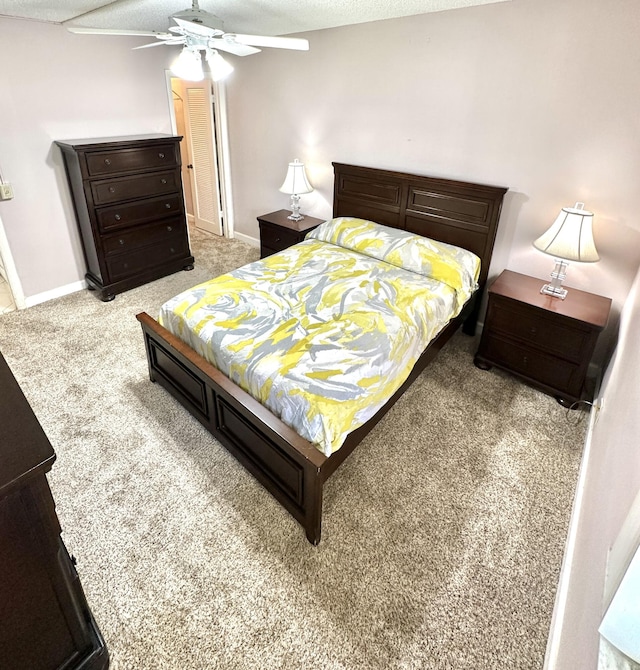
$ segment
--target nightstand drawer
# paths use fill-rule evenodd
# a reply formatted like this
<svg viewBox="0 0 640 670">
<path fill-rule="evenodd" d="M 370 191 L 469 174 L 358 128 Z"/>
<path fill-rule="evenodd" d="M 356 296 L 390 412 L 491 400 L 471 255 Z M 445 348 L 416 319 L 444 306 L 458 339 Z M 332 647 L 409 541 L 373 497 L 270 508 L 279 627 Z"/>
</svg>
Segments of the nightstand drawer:
<svg viewBox="0 0 640 670">
<path fill-rule="evenodd" d="M 173 144 L 168 144 L 149 147 L 125 149 L 91 153 L 86 156 L 87 169 L 90 176 L 106 175 L 139 170 L 146 170 L 165 167 L 169 168 L 177 166 L 178 162 Z"/>
<path fill-rule="evenodd" d="M 305 237 L 298 232 L 264 223 L 261 226 L 261 245 L 277 251 L 282 250 L 299 242 Z"/>
<path fill-rule="evenodd" d="M 586 351 L 591 342 L 591 332 L 571 325 L 570 321 L 565 319 L 561 322 L 554 320 L 552 315 L 548 316 L 543 312 L 507 299 L 494 298 L 489 307 L 487 320 L 491 331 L 522 340 L 527 343 L 545 352 L 562 357 L 574 362 L 579 363 L 584 359 Z"/>
<path fill-rule="evenodd" d="M 571 396 L 579 396 L 582 384 L 582 374 L 580 366 L 569 362 L 491 335 L 485 338 L 483 350 L 483 356 L 496 365 L 521 375 L 553 389 L 558 393 L 564 393 Z"/>
</svg>

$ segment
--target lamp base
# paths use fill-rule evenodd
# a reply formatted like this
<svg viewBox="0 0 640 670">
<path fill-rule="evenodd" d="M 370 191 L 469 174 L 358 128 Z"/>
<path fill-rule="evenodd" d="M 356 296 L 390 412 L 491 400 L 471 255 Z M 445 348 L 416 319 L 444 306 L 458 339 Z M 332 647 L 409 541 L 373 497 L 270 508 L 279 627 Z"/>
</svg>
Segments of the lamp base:
<svg viewBox="0 0 640 670">
<path fill-rule="evenodd" d="M 541 288 L 540 293 L 541 293 L 564 300 L 566 298 L 568 291 L 562 287 L 562 283 L 566 277 L 566 271 L 568 264 L 564 259 L 556 258 L 555 261 L 555 267 L 551 274 L 552 281 Z"/>
<path fill-rule="evenodd" d="M 291 215 L 286 218 L 295 221 L 301 221 L 304 217 L 300 214 L 300 210 L 299 205 L 300 196 L 296 194 L 291 194 L 291 211 L 292 209 Z"/>
<path fill-rule="evenodd" d="M 563 300 L 567 297 L 568 290 L 561 287 L 555 287 L 551 284 L 545 284 L 540 290 L 540 294 L 546 294 Z"/>
</svg>

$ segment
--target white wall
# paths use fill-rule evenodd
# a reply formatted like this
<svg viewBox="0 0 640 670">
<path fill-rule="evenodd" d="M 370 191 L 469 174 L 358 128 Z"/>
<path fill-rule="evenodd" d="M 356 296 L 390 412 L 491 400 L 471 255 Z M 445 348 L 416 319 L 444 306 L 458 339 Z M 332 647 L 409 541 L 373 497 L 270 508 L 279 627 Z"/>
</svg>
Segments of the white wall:
<svg viewBox="0 0 640 670">
<path fill-rule="evenodd" d="M 640 261 L 640 219 L 637 215 L 637 190 L 640 179 L 640 127 L 638 81 L 640 3 L 635 0 L 600 2 L 593 0 L 516 0 L 497 4 L 308 33 L 309 53 L 267 51 L 239 62 L 228 86 L 236 231 L 257 236 L 256 215 L 288 206 L 288 197 L 278 192 L 289 161 L 296 157 L 304 161 L 317 192 L 301 197 L 302 210 L 322 217 L 331 215 L 332 183 L 331 160 L 508 186 L 510 191 L 506 199 L 491 276 L 505 267 L 548 279 L 554 260 L 532 248 L 532 241 L 551 224 L 561 207 L 582 200 L 595 214 L 595 235 L 602 262 L 570 266 L 567 284 L 614 298 L 614 310 L 619 313 Z M 597 355 L 602 360 L 615 335 L 615 315 Z"/>
<path fill-rule="evenodd" d="M 170 52 L 159 49 L 131 51 L 141 40 L 132 38 L 73 35 L 60 26 L 35 22 L 0 18 L 0 60 L 2 64 L 0 116 L 0 162 L 5 180 L 13 184 L 15 197 L 12 201 L 0 202 L 0 215 L 26 299 L 81 281 L 86 271 L 59 150 L 53 144 L 54 140 L 124 135 L 140 133 L 171 132 L 164 70 Z"/>
<path fill-rule="evenodd" d="M 572 520 L 571 539 L 574 551 L 567 557 L 556 607 L 561 610 L 550 644 L 549 670 L 565 670 L 597 668 L 598 628 L 607 605 L 637 547 L 640 528 L 638 511 L 628 517 L 640 489 L 640 452 L 638 440 L 640 433 L 640 346 L 640 273 L 638 273 L 621 317 L 619 342 L 613 359 L 606 373 L 600 393 L 605 402 L 591 433 L 588 451 L 583 461 L 581 477 L 584 487 Z M 608 564 L 609 550 L 615 546 L 613 560 Z M 606 580 L 607 567 L 613 571 Z"/>
</svg>

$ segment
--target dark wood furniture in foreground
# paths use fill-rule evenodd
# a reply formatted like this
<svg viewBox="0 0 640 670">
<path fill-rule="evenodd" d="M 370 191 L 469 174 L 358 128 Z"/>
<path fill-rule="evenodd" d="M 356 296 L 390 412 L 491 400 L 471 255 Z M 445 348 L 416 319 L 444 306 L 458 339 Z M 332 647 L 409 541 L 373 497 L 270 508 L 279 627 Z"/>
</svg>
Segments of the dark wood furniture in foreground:
<svg viewBox="0 0 640 670">
<path fill-rule="evenodd" d="M 160 383 L 186 407 L 270 492 L 303 525 L 310 543 L 320 542 L 323 484 L 396 401 L 464 321 L 466 332 L 474 333 L 482 288 L 486 280 L 505 188 L 488 186 L 335 163 L 334 216 L 360 217 L 464 247 L 476 253 L 482 261 L 479 290 L 466 306 L 464 312 L 446 326 L 423 353 L 408 380 L 379 412 L 363 426 L 352 432 L 339 450 L 327 457 L 282 422 L 252 397 L 234 384 L 214 367 L 145 313 L 137 315 L 143 329 L 151 380 Z"/>
<path fill-rule="evenodd" d="M 10 670 L 104 670 L 110 665 L 107 650 L 87 603 L 73 561 L 69 556 L 60 536 L 61 530 L 46 476 L 56 458 L 53 449 L 4 359 L 0 353 L 0 505 L 0 669 Z"/>
<path fill-rule="evenodd" d="M 583 398 L 586 376 L 598 336 L 607 324 L 611 305 L 611 299 L 570 288 L 565 300 L 539 293 L 544 281 L 536 278 L 505 270 L 489 288 L 488 307 L 480 345 L 474 360 L 477 366 L 486 369 L 494 365 L 515 374 L 537 388 L 555 397 L 563 405 L 570 406 Z"/>
<path fill-rule="evenodd" d="M 257 217 L 260 231 L 261 258 L 274 254 L 288 247 L 303 241 L 307 233 L 322 223 L 322 219 L 306 216 L 300 221 L 294 221 L 287 218 L 292 212 L 284 209 Z"/>
<path fill-rule="evenodd" d="M 125 137 L 56 141 L 62 152 L 87 266 L 85 278 L 90 289 L 95 289 L 103 301 L 111 300 L 119 293 L 180 270 L 192 270 L 194 261 L 190 253 L 181 176 L 180 137 L 157 134 Z"/>
</svg>

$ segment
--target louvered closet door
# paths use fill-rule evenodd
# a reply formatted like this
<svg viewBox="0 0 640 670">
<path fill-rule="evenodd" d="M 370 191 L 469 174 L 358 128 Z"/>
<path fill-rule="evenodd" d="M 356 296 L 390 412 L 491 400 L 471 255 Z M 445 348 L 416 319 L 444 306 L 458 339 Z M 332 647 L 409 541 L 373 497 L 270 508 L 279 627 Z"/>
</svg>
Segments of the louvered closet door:
<svg viewBox="0 0 640 670">
<path fill-rule="evenodd" d="M 193 180 L 194 217 L 196 227 L 218 235 L 223 235 L 221 223 L 219 185 L 213 126 L 213 114 L 211 94 L 207 82 L 201 84 L 188 84 L 186 88 L 187 120 L 193 170 Z"/>
</svg>

